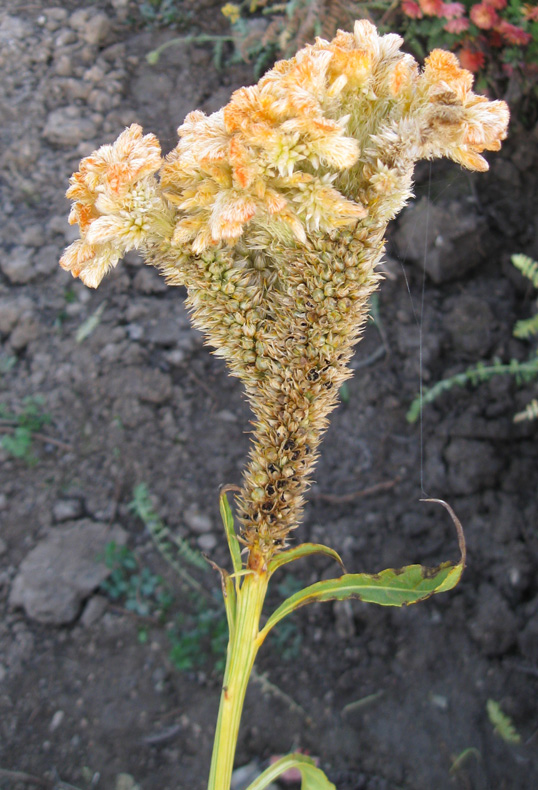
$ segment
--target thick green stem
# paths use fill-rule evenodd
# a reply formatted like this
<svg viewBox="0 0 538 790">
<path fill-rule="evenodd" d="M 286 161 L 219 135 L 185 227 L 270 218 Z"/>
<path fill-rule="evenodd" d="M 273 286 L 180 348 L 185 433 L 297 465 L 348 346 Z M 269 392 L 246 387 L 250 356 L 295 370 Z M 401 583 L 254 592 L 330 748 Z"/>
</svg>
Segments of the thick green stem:
<svg viewBox="0 0 538 790">
<path fill-rule="evenodd" d="M 228 646 L 227 660 L 221 697 L 213 750 L 208 790 L 229 790 L 230 786 L 240 722 L 245 696 L 250 676 L 261 641 L 259 637 L 259 622 L 268 583 L 268 574 L 264 571 L 247 574 L 237 594 L 235 622 Z"/>
</svg>

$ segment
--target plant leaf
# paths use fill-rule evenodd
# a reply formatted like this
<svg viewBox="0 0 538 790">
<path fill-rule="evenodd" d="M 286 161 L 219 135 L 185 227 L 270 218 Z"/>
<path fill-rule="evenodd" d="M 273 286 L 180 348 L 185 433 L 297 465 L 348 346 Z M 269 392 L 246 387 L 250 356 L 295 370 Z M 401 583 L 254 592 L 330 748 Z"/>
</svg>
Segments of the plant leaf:
<svg viewBox="0 0 538 790">
<path fill-rule="evenodd" d="M 269 618 L 259 635 L 260 643 L 264 640 L 271 628 L 290 613 L 309 603 L 357 598 L 365 602 L 386 606 L 401 606 L 419 602 L 433 595 L 454 588 L 459 581 L 465 567 L 466 551 L 462 527 L 456 515 L 446 502 L 436 499 L 427 499 L 421 501 L 441 504 L 449 513 L 457 529 L 461 557 L 459 563 L 445 562 L 435 568 L 430 568 L 419 565 L 412 565 L 399 569 L 387 569 L 375 574 L 346 574 L 339 578 L 318 582 L 303 589 L 286 599 Z"/>
<path fill-rule="evenodd" d="M 75 338 L 77 344 L 81 343 L 92 334 L 99 324 L 107 303 L 105 299 L 97 308 L 79 327 L 76 333 Z"/>
<path fill-rule="evenodd" d="M 494 732 L 500 736 L 505 742 L 514 744 L 521 742 L 521 737 L 517 731 L 510 717 L 503 712 L 498 702 L 488 698 L 486 707 L 489 719 L 494 728 Z"/>
<path fill-rule="evenodd" d="M 268 786 L 272 782 L 285 772 L 292 768 L 297 768 L 301 775 L 301 790 L 336 790 L 335 785 L 329 781 L 325 774 L 316 766 L 313 759 L 305 755 L 297 753 L 293 753 L 282 758 L 268 767 L 254 782 L 250 784 L 247 790 L 262 790 Z"/>
<path fill-rule="evenodd" d="M 305 543 L 274 556 L 269 562 L 268 569 L 271 574 L 276 570 L 286 564 L 294 561 L 303 557 L 318 553 L 324 554 L 334 559 L 341 567 L 345 573 L 345 568 L 342 560 L 336 551 L 322 544 Z"/>
<path fill-rule="evenodd" d="M 220 511 L 225 530 L 234 571 L 234 573 L 239 573 L 242 569 L 241 551 L 234 526 L 234 521 L 232 512 L 227 499 L 226 492 L 229 488 L 227 487 L 221 491 L 220 500 Z"/>
</svg>

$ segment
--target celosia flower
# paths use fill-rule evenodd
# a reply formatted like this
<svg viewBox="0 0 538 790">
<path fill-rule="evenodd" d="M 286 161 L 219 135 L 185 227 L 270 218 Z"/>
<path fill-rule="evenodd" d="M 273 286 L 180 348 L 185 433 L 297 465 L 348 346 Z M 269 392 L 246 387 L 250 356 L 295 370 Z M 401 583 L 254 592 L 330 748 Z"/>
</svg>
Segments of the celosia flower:
<svg viewBox="0 0 538 790">
<path fill-rule="evenodd" d="M 527 21 L 538 21 L 538 6 L 534 7 L 529 4 L 525 4 L 522 8 L 523 19 Z"/>
<path fill-rule="evenodd" d="M 465 7 L 462 3 L 458 2 L 452 2 L 448 3 L 443 3 L 441 16 L 450 20 L 460 19 L 465 13 Z"/>
<path fill-rule="evenodd" d="M 498 149 L 506 133 L 509 112 L 504 102 L 490 102 L 472 92 L 472 75 L 460 67 L 454 54 L 435 49 L 421 73 L 412 56 L 400 52 L 400 36 L 381 35 L 365 20 L 355 23 L 354 34 L 340 31 L 331 43 L 320 38 L 288 61 L 281 61 L 254 86 L 237 90 L 225 108 L 209 116 L 193 111 L 179 129 L 179 142 L 155 177 L 161 158 L 156 139 L 134 126 L 82 163 L 68 193 L 75 201 L 72 218 L 80 224 L 82 240 L 67 250 L 61 264 L 93 286 L 127 249 L 135 247 L 174 284 L 186 285 L 193 322 L 243 383 L 255 416 L 252 447 L 239 502 L 244 541 L 249 548 L 251 567 L 259 567 L 286 543 L 289 531 L 296 527 L 329 413 L 336 405 L 339 385 L 351 375 L 347 364 L 367 318 L 367 301 L 381 279 L 375 268 L 382 254 L 386 226 L 410 198 L 415 161 L 445 156 L 475 171 L 489 167 L 480 152 Z"/>
<path fill-rule="evenodd" d="M 507 20 L 503 20 L 496 26 L 495 30 L 509 43 L 517 45 L 528 45 L 532 39 L 532 35 L 521 28 L 506 21 Z"/>
<path fill-rule="evenodd" d="M 421 8 L 419 4 L 413 0 L 402 0 L 401 7 L 402 11 L 409 17 L 412 18 L 419 19 L 423 17 L 423 13 Z"/>
<path fill-rule="evenodd" d="M 485 61 L 485 57 L 484 53 L 478 50 L 473 50 L 466 47 L 459 51 L 458 55 L 461 65 L 466 69 L 474 73 L 479 71 L 484 65 Z"/>
<path fill-rule="evenodd" d="M 60 261 L 61 267 L 70 271 L 90 287 L 97 287 L 106 273 L 131 249 L 147 249 L 154 242 L 170 231 L 172 214 L 166 203 L 158 192 L 158 183 L 154 175 L 162 165 L 159 142 L 153 134 L 142 137 L 142 128 L 134 124 L 119 136 L 113 146 L 106 145 L 90 156 L 82 160 L 79 171 L 72 176 L 67 197 L 75 201 L 69 217 L 69 223 L 79 225 L 82 237 L 68 247 Z"/>
<path fill-rule="evenodd" d="M 489 30 L 495 27 L 499 22 L 499 18 L 493 6 L 489 5 L 484 2 L 475 5 L 471 8 L 470 17 L 473 23 L 480 29 Z"/>
<path fill-rule="evenodd" d="M 443 15 L 443 0 L 418 0 L 421 9 L 425 15 L 438 17 Z"/>
<path fill-rule="evenodd" d="M 443 27 L 443 29 L 450 33 L 457 34 L 461 33 L 465 31 L 469 28 L 470 24 L 469 20 L 464 17 L 459 18 L 455 18 L 449 19 Z"/>
</svg>

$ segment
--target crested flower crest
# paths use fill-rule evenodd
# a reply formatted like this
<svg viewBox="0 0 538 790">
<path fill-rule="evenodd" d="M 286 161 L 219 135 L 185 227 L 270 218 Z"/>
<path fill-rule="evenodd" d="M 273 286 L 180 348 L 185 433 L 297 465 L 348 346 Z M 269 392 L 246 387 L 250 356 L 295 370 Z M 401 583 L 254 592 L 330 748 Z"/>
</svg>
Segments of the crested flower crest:
<svg viewBox="0 0 538 790">
<path fill-rule="evenodd" d="M 297 526 L 319 446 L 341 383 L 351 375 L 348 363 L 368 315 L 368 299 L 381 280 L 375 268 L 382 254 L 386 226 L 411 196 L 413 168 L 417 160 L 447 157 L 472 170 L 487 170 L 483 151 L 497 151 L 508 127 L 508 107 L 502 102 L 492 102 L 472 92 L 473 78 L 450 53 L 434 49 L 421 71 L 412 57 L 400 51 L 402 40 L 398 35 L 379 36 L 374 26 L 362 19 L 350 34 L 341 30 L 331 42 L 319 38 L 290 60 L 277 63 L 256 85 L 236 90 L 227 106 L 209 116 L 195 110 L 179 128 L 179 142 L 163 163 L 157 139 L 133 124 L 116 141 L 83 160 L 67 191 L 74 204 L 69 221 L 79 223 L 82 238 L 67 249 L 60 264 L 94 288 L 127 250 L 135 248 L 172 283 L 186 286 L 194 325 L 205 333 L 209 344 L 243 383 L 255 417 L 250 456 L 239 499 L 243 538 L 258 565 L 286 545 L 289 532 Z"/>
</svg>

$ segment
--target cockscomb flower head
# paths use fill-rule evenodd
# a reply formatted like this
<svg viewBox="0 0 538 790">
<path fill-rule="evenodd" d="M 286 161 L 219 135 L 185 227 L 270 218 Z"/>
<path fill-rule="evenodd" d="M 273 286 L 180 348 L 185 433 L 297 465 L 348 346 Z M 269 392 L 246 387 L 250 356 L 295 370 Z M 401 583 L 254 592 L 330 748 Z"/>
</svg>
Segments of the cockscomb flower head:
<svg viewBox="0 0 538 790">
<path fill-rule="evenodd" d="M 411 56 L 400 52 L 401 38 L 396 35 L 379 36 L 374 26 L 364 20 L 356 23 L 353 34 L 340 31 L 331 42 L 319 39 L 290 60 L 278 62 L 256 85 L 236 90 L 227 106 L 209 116 L 195 110 L 178 129 L 179 143 L 162 164 L 157 140 L 134 126 L 82 163 L 67 194 L 75 201 L 71 219 L 80 225 L 82 238 L 66 251 L 61 264 L 94 287 L 127 249 L 136 248 L 174 284 L 186 285 L 193 323 L 205 333 L 209 344 L 243 383 L 255 417 L 251 452 L 237 504 L 252 567 L 259 567 L 286 544 L 290 530 L 296 528 L 328 415 L 337 403 L 338 386 L 350 376 L 348 362 L 366 320 L 368 299 L 381 279 L 375 268 L 382 254 L 386 226 L 411 196 L 413 167 L 418 160 L 446 156 L 472 170 L 487 170 L 483 152 L 497 150 L 506 134 L 508 110 L 504 102 L 491 102 L 472 93 L 472 75 L 460 67 L 455 55 L 435 49 L 421 71 Z"/>
<path fill-rule="evenodd" d="M 106 273 L 130 250 L 144 248 L 169 231 L 172 212 L 160 194 L 155 176 L 162 164 L 160 144 L 153 134 L 143 136 L 141 127 L 133 125 L 120 135 L 113 145 L 105 145 L 81 162 L 79 171 L 72 176 L 71 185 L 66 194 L 74 202 L 69 218 L 70 224 L 79 224 L 81 239 L 69 246 L 60 260 L 61 267 L 80 277 L 87 286 L 97 287 Z"/>
</svg>

